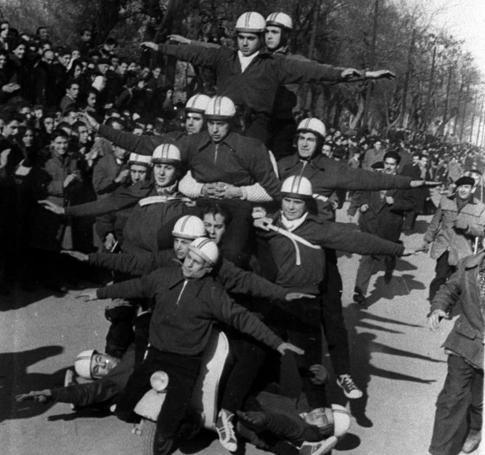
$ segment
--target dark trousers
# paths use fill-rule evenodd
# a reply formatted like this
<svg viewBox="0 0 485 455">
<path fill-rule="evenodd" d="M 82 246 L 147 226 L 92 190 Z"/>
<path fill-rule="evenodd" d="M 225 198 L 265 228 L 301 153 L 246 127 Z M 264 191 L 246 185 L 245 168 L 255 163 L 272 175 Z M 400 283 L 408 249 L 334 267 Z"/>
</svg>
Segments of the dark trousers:
<svg viewBox="0 0 485 455">
<path fill-rule="evenodd" d="M 429 300 L 432 301 L 432 300 L 441 286 L 441 285 L 445 284 L 449 277 L 456 271 L 456 267 L 448 264 L 448 259 L 449 253 L 446 251 L 438 258 L 436 263 L 435 270 L 435 276 L 430 284 L 429 291 Z"/>
<path fill-rule="evenodd" d="M 321 310 L 320 296 L 315 299 L 303 299 L 276 305 L 264 321 L 284 339 L 304 350 L 304 355 L 294 355 L 290 353 L 285 355 L 293 357 L 301 380 L 302 389 L 311 409 L 325 406 L 326 402 L 325 385 L 316 384 L 312 382 L 313 375 L 309 369 L 313 365 L 323 363 L 322 353 Z"/>
<path fill-rule="evenodd" d="M 120 417 L 125 418 L 130 415 L 137 403 L 147 391 L 151 389 L 150 378 L 155 371 L 163 371 L 167 373 L 169 380 L 166 396 L 157 421 L 157 431 L 155 439 L 156 449 L 154 453 L 165 455 L 171 447 L 190 404 L 192 393 L 201 365 L 201 357 L 176 354 L 159 351 L 152 347 L 143 363 L 136 368 L 129 380 L 125 389 L 118 399 L 117 413 Z"/>
<path fill-rule="evenodd" d="M 348 335 L 344 320 L 342 309 L 342 280 L 337 265 L 337 259 L 335 250 L 326 250 L 326 272 L 323 284 L 322 301 L 322 322 L 334 371 L 336 375 L 350 373 L 350 360 L 348 340 Z"/>
<path fill-rule="evenodd" d="M 429 450 L 432 455 L 455 455 L 459 453 L 468 430 L 480 430 L 482 423 L 483 397 L 483 370 L 476 369 L 466 362 L 462 357 L 455 355 L 448 355 L 448 371 L 444 386 L 437 399 L 435 419 L 431 444 Z"/>
<path fill-rule="evenodd" d="M 235 411 L 243 408 L 243 404 L 250 392 L 261 367 L 264 363 L 267 357 L 267 349 L 263 345 L 243 334 L 237 333 L 232 330 L 224 330 L 229 339 L 231 357 L 231 361 L 226 364 L 223 381 L 224 385 L 220 402 L 220 407 L 234 413 Z"/>
<path fill-rule="evenodd" d="M 111 322 L 106 338 L 105 352 L 115 357 L 121 358 L 128 347 L 134 340 L 134 333 L 133 326 L 137 311 L 137 307 L 135 305 L 131 306 L 125 305 L 105 309 L 105 315 L 106 319 Z"/>
</svg>

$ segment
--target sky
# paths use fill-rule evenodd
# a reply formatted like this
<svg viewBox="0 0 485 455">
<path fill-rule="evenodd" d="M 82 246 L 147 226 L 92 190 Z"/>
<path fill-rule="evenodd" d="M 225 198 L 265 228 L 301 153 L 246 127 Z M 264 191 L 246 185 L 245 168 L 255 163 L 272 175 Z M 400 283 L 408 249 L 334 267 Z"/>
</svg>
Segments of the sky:
<svg viewBox="0 0 485 455">
<path fill-rule="evenodd" d="M 485 79 L 485 0 L 405 0 L 410 4 L 419 4 L 425 7 L 429 12 L 438 11 L 432 22 L 438 26 L 443 26 L 456 38 L 465 40 L 465 46 L 472 54 Z"/>
</svg>

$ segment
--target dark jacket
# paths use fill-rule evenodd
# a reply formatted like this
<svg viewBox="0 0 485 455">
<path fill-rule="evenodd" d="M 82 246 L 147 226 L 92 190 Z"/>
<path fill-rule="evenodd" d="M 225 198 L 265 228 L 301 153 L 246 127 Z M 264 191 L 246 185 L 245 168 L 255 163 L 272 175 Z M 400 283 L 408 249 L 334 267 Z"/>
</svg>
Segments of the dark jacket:
<svg viewBox="0 0 485 455">
<path fill-rule="evenodd" d="M 397 176 L 393 176 L 360 169 L 355 169 L 349 168 L 346 164 L 338 162 L 325 156 L 320 154 L 307 161 L 299 158 L 298 154 L 293 154 L 278 161 L 278 167 L 281 180 L 293 175 L 301 175 L 309 179 L 312 184 L 313 194 L 329 197 L 333 191 L 338 189 L 354 191 L 355 190 L 375 190 L 397 188 L 409 188 L 411 179 L 407 177 Z M 329 204 L 317 199 L 318 213 L 325 214 L 329 212 Z M 327 215 L 326 219 L 332 219 L 333 217 Z"/>
<path fill-rule="evenodd" d="M 397 242 L 402 231 L 404 212 L 413 208 L 415 204 L 412 190 L 382 190 L 380 191 L 368 191 L 355 193 L 352 198 L 351 206 L 349 208 L 349 214 L 354 214 L 356 209 L 360 208 L 364 204 L 368 205 L 368 210 L 360 214 L 359 221 L 359 226 L 361 231 L 370 233 L 391 241 Z M 395 201 L 391 204 L 387 204 L 384 197 L 392 197 Z"/>
<path fill-rule="evenodd" d="M 225 290 L 230 293 L 242 294 L 260 298 L 276 300 L 285 300 L 287 291 L 279 286 L 261 277 L 255 273 L 245 270 L 237 266 L 228 260 L 222 259 L 216 270 L 217 277 L 223 285 Z M 155 254 L 139 254 L 135 255 L 123 253 L 119 254 L 99 253 L 93 253 L 89 255 L 89 263 L 98 266 L 104 267 L 122 273 L 136 276 L 147 274 L 161 267 L 180 266 L 180 262 L 176 258 L 173 250 L 162 250 Z"/>
<path fill-rule="evenodd" d="M 462 357 L 469 363 L 475 367 L 483 370 L 484 354 L 483 348 L 484 340 L 484 316 L 485 306 L 480 297 L 478 282 L 479 271 L 483 264 L 485 253 L 466 257 L 458 263 L 458 269 L 439 290 L 432 302 L 431 312 L 437 309 L 450 313 L 454 305 L 460 302 L 461 306 L 461 313 L 444 344 L 445 348 Z"/>
<path fill-rule="evenodd" d="M 284 288 L 312 294 L 319 294 L 320 288 L 324 275 L 325 252 L 320 248 L 313 248 L 298 242 L 296 247 L 289 238 L 276 232 L 272 232 L 259 234 L 266 239 L 277 270 L 275 282 Z M 403 250 L 402 245 L 382 239 L 373 235 L 360 232 L 346 224 L 323 221 L 309 214 L 304 222 L 292 232 L 315 246 L 362 254 L 402 255 Z M 283 229 L 280 212 L 273 217 L 274 224 Z M 301 265 L 297 264 L 299 255 Z"/>
<path fill-rule="evenodd" d="M 175 141 L 168 135 L 159 136 L 155 135 L 144 135 L 140 136 L 130 133 L 113 129 L 105 125 L 100 125 L 98 132 L 99 135 L 130 152 L 136 153 L 138 154 L 151 156 L 155 148 L 162 143 L 174 143 Z"/>
<path fill-rule="evenodd" d="M 267 149 L 259 140 L 231 132 L 220 143 L 214 143 L 207 132 L 202 132 L 197 134 L 186 136 L 178 142 L 183 157 L 187 159 L 189 169 L 194 179 L 200 183 L 225 182 L 239 187 L 259 183 L 273 199 L 279 195 L 280 184 L 272 167 Z"/>
<path fill-rule="evenodd" d="M 115 190 L 115 189 L 122 184 L 114 181 L 120 171 L 124 167 L 123 163 L 119 164 L 113 154 L 106 154 L 98 160 L 94 166 L 93 171 L 92 181 L 94 189 L 97 195 L 105 195 Z"/>
<path fill-rule="evenodd" d="M 185 279 L 180 268 L 170 267 L 159 269 L 141 278 L 127 281 L 97 290 L 98 298 L 155 298 L 155 307 L 151 318 L 149 339 L 151 346 L 161 351 L 185 355 L 198 355 L 205 349 L 216 321 L 224 322 L 276 349 L 283 341 L 277 336 L 254 315 L 241 306 L 234 303 L 227 295 L 222 286 L 213 276 L 207 275 L 199 279 Z"/>
<path fill-rule="evenodd" d="M 244 106 L 254 113 L 263 113 L 268 116 L 272 114 L 277 90 L 282 85 L 294 83 L 332 81 L 340 81 L 343 68 L 321 64 L 311 61 L 300 61 L 295 59 L 272 55 L 261 51 L 242 73 L 237 51 L 226 47 L 212 48 L 204 48 L 198 45 L 185 45 L 181 46 L 165 44 L 160 44 L 159 49 L 159 55 L 172 55 L 179 59 L 200 66 L 208 66 L 215 70 L 217 82 L 217 94 L 227 96 L 233 100 L 235 104 Z"/>
<path fill-rule="evenodd" d="M 71 403 L 76 406 L 80 407 L 87 406 L 97 403 L 110 403 L 112 399 L 116 397 L 118 393 L 124 389 L 134 369 L 135 361 L 135 352 L 134 345 L 131 345 L 121 359 L 117 366 L 110 371 L 101 379 L 86 383 L 77 384 L 73 384 L 69 386 L 52 389 L 52 396 L 54 400 L 58 402 Z"/>
</svg>

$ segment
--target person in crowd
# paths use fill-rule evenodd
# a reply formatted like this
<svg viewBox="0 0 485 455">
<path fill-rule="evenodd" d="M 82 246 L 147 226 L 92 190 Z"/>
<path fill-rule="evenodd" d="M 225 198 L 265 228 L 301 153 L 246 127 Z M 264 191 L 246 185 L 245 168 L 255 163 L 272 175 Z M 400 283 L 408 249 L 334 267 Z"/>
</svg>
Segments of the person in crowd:
<svg viewBox="0 0 485 455">
<path fill-rule="evenodd" d="M 32 246 L 38 250 L 36 268 L 38 268 L 45 284 L 49 288 L 60 293 L 65 293 L 67 289 L 63 283 L 63 279 L 67 278 L 65 272 L 62 259 L 59 254 L 61 249 L 70 248 L 72 244 L 72 232 L 67 220 L 63 220 L 40 207 L 34 213 L 35 226 L 32 233 Z M 55 130 L 49 147 L 51 156 L 45 163 L 35 183 L 38 189 L 37 197 L 46 199 L 62 207 L 69 206 L 71 196 L 81 182 L 81 172 L 78 160 L 68 154 L 68 135 L 61 130 Z"/>
<path fill-rule="evenodd" d="M 428 250 L 431 243 L 430 257 L 436 260 L 435 275 L 429 287 L 429 300 L 432 302 L 438 290 L 447 280 L 455 270 L 459 260 L 473 253 L 475 243 L 480 241 L 484 234 L 485 224 L 485 205 L 473 197 L 473 189 L 475 182 L 472 177 L 461 177 L 456 182 L 456 192 L 449 196 L 443 196 L 423 238 L 423 249 Z"/>
<path fill-rule="evenodd" d="M 61 100 L 59 105 L 60 109 L 64 114 L 67 110 L 72 107 L 77 107 L 77 104 L 80 91 L 80 87 L 79 83 L 75 81 L 71 81 L 67 86 L 65 94 Z"/>
<path fill-rule="evenodd" d="M 415 203 L 412 190 L 383 190 L 372 192 L 368 191 L 355 194 L 348 212 L 351 216 L 355 214 L 356 209 L 360 210 L 359 225 L 361 231 L 371 233 L 388 240 L 398 243 L 402 231 L 404 212 L 412 208 Z M 367 293 L 370 279 L 374 273 L 381 258 L 377 256 L 371 255 L 362 257 L 358 268 L 354 290 L 354 301 L 365 306 Z M 383 172 L 389 175 L 396 175 L 400 157 L 398 153 L 390 151 L 385 154 L 383 163 L 381 162 Z M 396 263 L 395 257 L 384 256 L 385 269 L 384 280 L 386 284 L 390 283 Z M 374 169 L 380 163 L 374 163 Z"/>
<path fill-rule="evenodd" d="M 433 331 L 438 331 L 441 319 L 451 319 L 455 306 L 460 305 L 459 317 L 443 345 L 448 356 L 448 369 L 445 382 L 437 400 L 433 431 L 429 451 L 430 455 L 451 455 L 459 453 L 461 448 L 463 453 L 472 453 L 477 449 L 481 441 L 483 406 L 483 342 L 484 338 L 483 305 L 485 297 L 485 255 L 483 251 L 478 254 L 465 257 L 458 262 L 456 271 L 439 289 L 431 300 L 431 308 L 428 317 L 428 324 Z"/>
<path fill-rule="evenodd" d="M 373 148 L 368 149 L 364 154 L 362 161 L 362 168 L 367 170 L 371 170 L 374 163 L 383 161 L 384 154 L 386 152 L 382 145 L 382 141 L 378 138 L 374 140 Z"/>
</svg>

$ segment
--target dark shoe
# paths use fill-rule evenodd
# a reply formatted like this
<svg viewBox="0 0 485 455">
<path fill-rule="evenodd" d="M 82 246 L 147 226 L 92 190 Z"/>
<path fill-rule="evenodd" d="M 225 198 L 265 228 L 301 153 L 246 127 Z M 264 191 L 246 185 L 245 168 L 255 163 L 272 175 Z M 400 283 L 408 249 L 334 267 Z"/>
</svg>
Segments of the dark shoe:
<svg viewBox="0 0 485 455">
<path fill-rule="evenodd" d="M 393 275 L 393 270 L 386 270 L 384 276 L 384 281 L 387 285 L 388 284 L 391 282 Z"/>
<path fill-rule="evenodd" d="M 471 453 L 475 451 L 479 446 L 481 441 L 481 431 L 479 430 L 470 430 L 470 431 L 464 443 L 462 448 L 462 452 L 467 453 Z"/>
<path fill-rule="evenodd" d="M 354 290 L 354 294 L 353 298 L 354 302 L 364 307 L 368 306 L 367 305 L 367 301 L 361 290 L 359 288 L 355 288 Z"/>
</svg>

